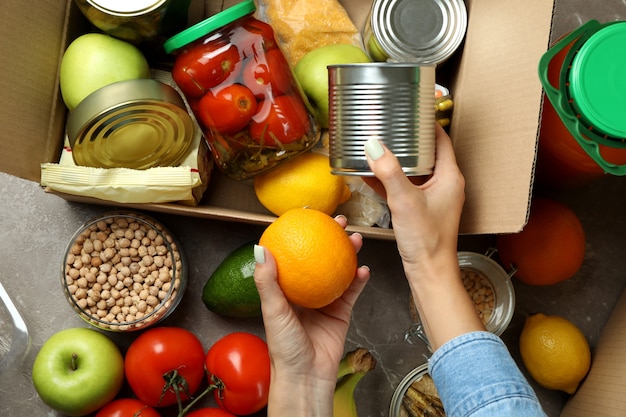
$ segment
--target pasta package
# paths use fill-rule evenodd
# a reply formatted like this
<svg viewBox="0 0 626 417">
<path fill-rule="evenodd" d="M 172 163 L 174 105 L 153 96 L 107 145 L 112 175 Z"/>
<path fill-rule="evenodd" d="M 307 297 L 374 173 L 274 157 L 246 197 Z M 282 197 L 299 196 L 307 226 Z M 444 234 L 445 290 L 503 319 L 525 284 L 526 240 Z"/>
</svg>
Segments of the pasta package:
<svg viewBox="0 0 626 417">
<path fill-rule="evenodd" d="M 259 0 L 258 17 L 268 23 L 273 27 L 277 39 L 288 61 L 292 67 L 307 53 L 312 50 L 324 46 L 334 44 L 352 44 L 359 47 L 363 47 L 361 34 L 353 23 L 345 9 L 337 0 Z"/>
</svg>

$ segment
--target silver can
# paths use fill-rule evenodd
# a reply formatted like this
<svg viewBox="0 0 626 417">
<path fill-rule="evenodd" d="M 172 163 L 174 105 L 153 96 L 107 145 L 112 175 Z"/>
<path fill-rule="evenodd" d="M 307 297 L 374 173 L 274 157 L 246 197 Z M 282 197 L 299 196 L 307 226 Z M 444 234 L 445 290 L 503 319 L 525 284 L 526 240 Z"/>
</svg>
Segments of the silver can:
<svg viewBox="0 0 626 417">
<path fill-rule="evenodd" d="M 365 143 L 371 138 L 378 138 L 397 156 L 406 175 L 429 175 L 434 167 L 435 139 L 435 66 L 406 63 L 365 63 L 332 65 L 328 66 L 329 76 L 329 152 L 331 169 L 334 174 L 365 176 L 372 176 L 364 152 Z"/>
<path fill-rule="evenodd" d="M 374 0 L 364 29 L 363 36 L 367 51 L 374 61 L 413 62 L 440 64 L 449 58 L 461 44 L 465 36 L 467 25 L 467 9 L 463 0 Z"/>
</svg>

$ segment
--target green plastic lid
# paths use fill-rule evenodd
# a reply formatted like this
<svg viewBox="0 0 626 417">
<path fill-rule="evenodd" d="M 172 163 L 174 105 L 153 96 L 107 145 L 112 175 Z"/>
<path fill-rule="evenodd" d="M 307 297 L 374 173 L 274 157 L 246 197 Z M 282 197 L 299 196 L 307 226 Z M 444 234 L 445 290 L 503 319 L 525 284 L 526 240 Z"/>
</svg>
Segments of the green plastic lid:
<svg viewBox="0 0 626 417">
<path fill-rule="evenodd" d="M 569 77 L 570 84 L 569 91 L 574 106 L 587 126 L 614 138 L 626 138 L 626 123 L 624 99 L 626 95 L 626 22 L 617 22 L 605 26 L 587 39 L 573 59 Z"/>
<path fill-rule="evenodd" d="M 229 24 L 238 19 L 256 11 L 256 6 L 253 0 L 245 0 L 240 3 L 224 10 L 192 26 L 168 39 L 163 46 L 167 54 L 185 46 L 190 43 L 224 26 Z"/>
</svg>

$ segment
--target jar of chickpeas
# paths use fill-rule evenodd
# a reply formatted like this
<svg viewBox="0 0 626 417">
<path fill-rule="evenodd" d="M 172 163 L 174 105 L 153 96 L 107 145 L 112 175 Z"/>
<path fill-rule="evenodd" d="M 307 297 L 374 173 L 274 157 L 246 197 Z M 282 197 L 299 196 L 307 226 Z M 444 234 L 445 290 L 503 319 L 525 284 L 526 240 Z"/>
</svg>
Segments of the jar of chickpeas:
<svg viewBox="0 0 626 417">
<path fill-rule="evenodd" d="M 122 332 L 144 329 L 161 321 L 171 314 L 180 302 L 186 289 L 187 274 L 184 256 L 178 242 L 165 226 L 153 218 L 138 212 L 122 211 L 113 211 L 89 220 L 76 232 L 69 242 L 63 258 L 61 281 L 66 298 L 76 313 L 89 324 L 104 330 Z"/>
<path fill-rule="evenodd" d="M 514 271 L 508 273 L 495 261 L 491 257 L 494 251 L 489 251 L 485 255 L 473 252 L 461 251 L 457 254 L 462 280 L 466 290 L 473 302 L 477 314 L 484 323 L 486 330 L 499 336 L 506 330 L 513 316 L 515 305 L 515 294 L 511 279 Z M 410 312 L 415 325 L 407 333 L 407 337 L 416 336 L 429 345 L 422 328 L 412 296 L 410 302 Z"/>
</svg>

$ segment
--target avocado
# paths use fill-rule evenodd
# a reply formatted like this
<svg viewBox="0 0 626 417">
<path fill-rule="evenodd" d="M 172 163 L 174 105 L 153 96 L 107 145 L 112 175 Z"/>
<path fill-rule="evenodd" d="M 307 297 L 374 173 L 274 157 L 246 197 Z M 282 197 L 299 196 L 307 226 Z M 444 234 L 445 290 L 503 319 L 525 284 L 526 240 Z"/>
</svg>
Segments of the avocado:
<svg viewBox="0 0 626 417">
<path fill-rule="evenodd" d="M 254 241 L 242 245 L 229 254 L 214 271 L 207 281 L 203 289 L 202 298 L 205 305 L 210 311 L 224 316 L 240 318 L 261 316 L 261 301 L 254 280 L 253 275 L 256 263 L 254 256 Z"/>
</svg>

